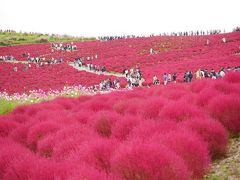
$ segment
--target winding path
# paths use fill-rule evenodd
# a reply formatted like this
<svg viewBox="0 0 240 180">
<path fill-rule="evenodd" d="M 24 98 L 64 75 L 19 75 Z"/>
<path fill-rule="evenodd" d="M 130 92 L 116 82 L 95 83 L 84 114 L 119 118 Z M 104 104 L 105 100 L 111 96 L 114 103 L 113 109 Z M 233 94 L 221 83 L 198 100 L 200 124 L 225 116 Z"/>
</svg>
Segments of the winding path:
<svg viewBox="0 0 240 180">
<path fill-rule="evenodd" d="M 125 77 L 125 75 L 120 73 L 114 72 L 108 72 L 94 71 L 90 70 L 86 67 L 82 67 L 84 66 L 80 67 L 75 65 L 74 62 L 68 62 L 67 64 L 80 71 L 84 71 L 95 74 L 100 75 L 100 74 L 108 76 L 124 77 Z M 25 64 L 29 62 L 27 61 L 22 61 L 14 60 L 12 61 L 4 61 L 2 62 L 15 63 L 21 63 Z M 46 62 L 43 64 L 47 64 Z"/>
<path fill-rule="evenodd" d="M 67 64 L 69 64 L 69 65 L 76 69 L 80 71 L 84 71 L 100 75 L 101 74 L 109 76 L 124 77 L 125 77 L 125 75 L 120 73 L 117 73 L 113 72 L 115 73 L 108 72 L 94 71 L 90 70 L 86 67 L 82 67 L 84 66 L 80 67 L 76 66 L 73 62 L 71 62 Z"/>
</svg>

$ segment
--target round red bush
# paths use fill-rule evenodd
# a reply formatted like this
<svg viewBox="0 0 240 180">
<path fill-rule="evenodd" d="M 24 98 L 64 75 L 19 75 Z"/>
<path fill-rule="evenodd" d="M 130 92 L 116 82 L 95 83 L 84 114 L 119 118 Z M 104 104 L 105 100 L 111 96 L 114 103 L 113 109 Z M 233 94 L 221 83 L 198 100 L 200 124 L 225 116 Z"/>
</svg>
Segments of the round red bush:
<svg viewBox="0 0 240 180">
<path fill-rule="evenodd" d="M 207 171 L 209 167 L 210 163 L 210 159 L 207 147 L 207 144 L 201 139 L 193 133 L 190 131 L 185 130 L 181 129 L 183 130 L 171 131 L 169 133 L 157 135 L 153 136 L 150 142 L 157 142 L 166 146 L 173 151 L 183 159 L 188 168 L 191 172 L 192 174 L 192 178 L 190 179 L 198 179 L 203 178 L 203 176 Z"/>
<path fill-rule="evenodd" d="M 112 172 L 122 179 L 142 179 L 140 180 L 149 179 L 161 179 L 163 180 L 168 179 L 175 180 L 186 179 L 184 180 L 190 179 L 190 174 L 182 159 L 178 156 L 172 151 L 165 146 L 161 145 L 158 143 L 144 143 L 140 141 L 134 140 L 136 141 L 126 143 L 121 146 L 115 153 L 113 156 L 111 164 L 112 164 Z"/>
<path fill-rule="evenodd" d="M 119 120 L 120 120 L 120 116 L 116 113 L 114 112 L 104 111 L 100 111 L 93 116 L 91 118 L 89 121 L 90 124 L 99 135 L 103 137 L 110 137 L 112 133 L 112 128 L 115 122 Z"/>
<path fill-rule="evenodd" d="M 182 122 L 181 126 L 184 128 L 187 128 L 195 132 L 208 144 L 208 148 L 210 152 L 211 157 L 216 158 L 221 156 L 225 154 L 227 150 L 228 139 L 228 135 L 226 130 L 225 129 L 222 124 L 217 121 L 213 119 L 205 118 L 203 119 L 199 118 L 195 118 L 197 119 L 193 119 L 186 121 Z"/>
<path fill-rule="evenodd" d="M 111 139 L 111 140 L 98 137 L 95 138 L 89 141 L 87 141 L 78 146 L 76 150 L 71 153 L 67 160 L 71 162 L 77 162 L 75 163 L 81 162 L 85 163 L 95 168 L 108 174 L 109 174 L 111 169 L 110 162 L 111 157 L 116 148 L 118 144 L 117 140 Z"/>
<path fill-rule="evenodd" d="M 121 120 L 117 121 L 114 125 L 112 129 L 112 137 L 116 138 L 121 141 L 122 141 L 126 140 L 134 127 L 135 127 L 142 121 L 140 117 L 132 116 L 129 115 L 122 117 Z"/>
<path fill-rule="evenodd" d="M 205 117 L 206 115 L 196 106 L 190 103 L 183 99 L 184 100 L 175 101 L 171 102 L 164 107 L 160 113 L 160 117 L 164 119 L 168 119 L 173 120 L 179 122 L 187 120 L 191 118 L 198 117 Z"/>
<path fill-rule="evenodd" d="M 208 108 L 210 115 L 214 118 L 218 120 L 230 131 L 235 134 L 239 133 L 240 131 L 240 120 L 239 122 L 240 116 L 240 98 L 238 95 L 234 94 L 232 95 L 219 95 L 213 98 L 209 103 Z"/>
</svg>

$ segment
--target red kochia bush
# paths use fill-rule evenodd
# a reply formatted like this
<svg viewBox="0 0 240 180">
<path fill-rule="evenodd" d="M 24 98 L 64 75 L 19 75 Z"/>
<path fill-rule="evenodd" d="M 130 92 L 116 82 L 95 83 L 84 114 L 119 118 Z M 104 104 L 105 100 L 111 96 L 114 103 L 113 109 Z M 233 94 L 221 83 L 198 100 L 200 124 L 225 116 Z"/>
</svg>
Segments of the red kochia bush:
<svg viewBox="0 0 240 180">
<path fill-rule="evenodd" d="M 53 140 L 51 140 L 52 136 L 48 137 L 50 136 L 47 137 L 51 139 L 49 141 L 45 141 L 41 143 L 41 147 L 39 144 L 39 149 L 43 150 L 44 151 L 40 153 L 48 152 L 52 152 L 52 154 L 50 154 L 55 160 L 60 161 L 64 160 L 68 157 L 70 153 L 76 149 L 80 144 L 87 140 L 89 140 L 89 136 L 90 137 L 94 138 L 96 136 L 95 132 L 91 129 L 85 126 L 79 125 L 72 125 L 58 131 L 53 137 Z M 45 147 L 44 142 L 47 142 L 46 146 Z"/>
<path fill-rule="evenodd" d="M 212 80 L 208 79 L 202 79 L 204 80 L 199 80 L 192 83 L 190 87 L 191 91 L 195 93 L 198 93 L 207 87 L 209 87 L 209 84 L 213 83 L 212 82 Z"/>
<path fill-rule="evenodd" d="M 42 109 L 38 107 L 42 105 L 40 104 L 33 104 L 24 108 L 26 108 L 26 110 L 25 114 L 26 114 L 32 117 L 36 115 L 36 114 Z"/>
<path fill-rule="evenodd" d="M 112 132 L 112 128 L 115 122 L 119 120 L 120 118 L 120 117 L 117 113 L 113 112 L 105 111 L 99 111 L 98 113 L 91 117 L 91 120 L 90 118 L 89 122 L 93 127 L 98 134 L 103 137 L 110 137 Z"/>
<path fill-rule="evenodd" d="M 84 108 L 88 110 L 96 112 L 98 111 L 105 110 L 109 110 L 111 109 L 111 105 L 107 103 L 105 103 L 107 102 L 101 99 L 92 99 L 90 100 L 89 100 L 81 105 L 81 108 Z"/>
<path fill-rule="evenodd" d="M 84 110 L 80 110 L 74 113 L 73 114 L 73 118 L 77 120 L 77 122 L 81 123 L 82 124 L 86 124 L 88 121 L 90 117 L 90 114 L 93 114 L 94 112 L 83 109 Z"/>
<path fill-rule="evenodd" d="M 220 92 L 215 89 L 211 87 L 209 88 L 207 87 L 204 89 L 199 93 L 198 94 L 196 98 L 196 103 L 197 105 L 202 107 L 206 106 L 213 97 L 220 94 Z"/>
<path fill-rule="evenodd" d="M 140 123 L 138 126 L 134 127 L 129 136 L 130 139 L 140 138 L 143 140 L 147 139 L 154 135 L 154 134 L 167 133 L 170 131 L 176 130 L 177 126 L 175 121 L 161 120 L 161 119 L 157 121 L 153 121 L 153 120 Z"/>
<path fill-rule="evenodd" d="M 91 96 L 83 95 L 81 96 L 80 97 L 76 99 L 78 103 L 76 104 L 79 104 L 80 102 L 80 104 L 87 101 L 91 99 Z"/>
<path fill-rule="evenodd" d="M 116 102 L 115 103 L 113 106 L 113 110 L 114 110 L 118 113 L 122 115 L 123 114 L 124 114 L 128 105 L 128 100 L 126 99 L 122 99 Z"/>
<path fill-rule="evenodd" d="M 29 179 L 36 179 L 43 180 L 50 179 L 67 179 L 70 177 L 70 173 L 73 167 L 74 166 L 67 165 L 69 164 L 58 163 L 54 161 L 43 159 L 39 159 L 37 163 L 37 165 L 34 165 L 32 171 L 32 177 Z M 76 164 L 75 167 L 77 166 Z"/>
<path fill-rule="evenodd" d="M 150 143 L 144 143 L 136 139 L 135 141 L 122 144 L 122 146 L 117 150 L 113 156 L 112 161 L 112 172 L 118 176 L 122 179 L 129 179 L 129 180 L 133 179 L 146 180 L 144 179 L 163 180 L 169 179 L 174 180 L 179 180 L 183 179 L 185 180 L 190 179 L 190 174 L 182 159 L 178 156 L 172 151 L 165 146 L 161 145 L 158 143 L 148 142 Z"/>
<path fill-rule="evenodd" d="M 76 150 L 80 144 L 88 140 L 90 138 L 87 136 L 83 136 L 84 135 L 80 136 L 76 136 L 70 137 L 67 139 L 61 142 L 59 142 L 55 145 L 53 149 L 52 158 L 56 160 L 58 162 L 62 162 L 66 160 L 72 152 L 76 151 Z"/>
<path fill-rule="evenodd" d="M 224 80 L 230 83 L 240 83 L 240 73 L 235 73 L 231 72 L 227 74 L 224 78 Z"/>
<path fill-rule="evenodd" d="M 136 115 L 141 107 L 142 100 L 139 98 L 131 98 L 133 99 L 129 99 L 127 102 L 127 106 L 125 111 L 125 115 L 126 114 Z"/>
<path fill-rule="evenodd" d="M 105 179 L 114 179 L 113 177 L 111 178 L 104 173 L 99 171 L 91 166 L 85 164 L 81 162 L 81 164 L 77 163 L 74 163 L 68 162 L 64 165 L 63 163 L 63 171 L 65 171 L 65 168 L 67 165 L 69 170 L 71 168 L 70 172 L 67 178 L 65 179 L 78 180 L 85 180 L 83 179 L 91 180 L 95 180 L 100 179 L 98 180 Z"/>
<path fill-rule="evenodd" d="M 20 105 L 22 106 L 17 106 L 12 112 L 12 114 L 25 114 L 28 107 L 27 105 Z"/>
<path fill-rule="evenodd" d="M 15 141 L 23 145 L 27 146 L 27 136 L 30 126 L 28 125 L 20 125 L 12 131 L 10 135 L 11 138 Z"/>
<path fill-rule="evenodd" d="M 46 121 L 56 123 L 60 125 L 68 125 L 77 123 L 77 121 L 75 117 L 74 116 L 75 114 L 69 111 L 65 110 L 59 110 L 49 111 L 46 109 L 44 109 L 37 113 L 33 119 L 34 120 L 34 124 L 41 123 L 41 122 Z"/>
<path fill-rule="evenodd" d="M 40 139 L 37 144 L 38 149 L 36 150 L 38 150 L 38 154 L 43 157 L 47 157 L 48 158 L 52 156 L 54 144 L 55 144 L 54 141 L 54 136 L 52 135 L 50 135 L 44 138 L 45 139 Z"/>
<path fill-rule="evenodd" d="M 27 157 L 33 155 L 27 149 L 20 145 L 8 139 L 2 138 L 0 138 L 0 142 L 1 146 L 0 151 L 0 179 L 3 179 L 4 175 L 9 167 L 13 164 L 16 159 L 20 159 L 24 157 Z"/>
<path fill-rule="evenodd" d="M 198 117 L 204 117 L 205 115 L 198 107 L 191 104 L 185 100 L 181 100 L 177 101 L 171 102 L 163 108 L 160 114 L 160 118 L 161 117 L 164 119 L 169 119 L 174 120 L 178 122 L 185 121 L 183 120 L 188 120 L 189 118 Z"/>
<path fill-rule="evenodd" d="M 28 115 L 24 114 L 17 114 L 13 115 L 11 114 L 10 118 L 14 121 L 21 123 L 24 123 L 29 120 L 30 117 Z"/>
<path fill-rule="evenodd" d="M 112 154 L 116 148 L 118 144 L 117 140 L 111 139 L 111 140 L 98 137 L 91 140 L 85 142 L 79 146 L 78 146 L 76 150 L 72 152 L 68 159 L 71 162 L 77 162 L 75 163 L 83 162 L 92 166 L 100 171 L 102 171 L 108 174 L 110 173 L 110 161 Z"/>
<path fill-rule="evenodd" d="M 112 136 L 116 138 L 121 141 L 122 141 L 126 140 L 133 128 L 137 126 L 142 120 L 140 117 L 133 116 L 127 115 L 123 117 L 122 116 L 121 120 L 117 121 L 114 125 L 112 129 Z"/>
<path fill-rule="evenodd" d="M 210 162 L 210 158 L 208 153 L 207 144 L 204 142 L 197 136 L 190 131 L 185 130 L 181 129 L 183 130 L 172 131 L 168 133 L 164 134 L 157 135 L 152 137 L 151 141 L 166 145 L 168 147 L 180 156 L 184 161 L 188 168 L 191 172 L 192 173 L 192 177 L 191 179 L 199 178 L 200 179 L 207 171 L 209 167 Z"/>
<path fill-rule="evenodd" d="M 33 173 L 35 172 L 36 168 L 37 167 L 34 167 L 39 165 L 39 159 L 33 156 L 25 155 L 20 156 L 22 157 L 15 158 L 11 164 L 10 164 L 6 170 L 6 172 L 4 175 L 4 180 L 14 180 L 25 179 L 29 179 L 33 178 Z M 39 180 L 42 177 L 38 177 Z"/>
<path fill-rule="evenodd" d="M 10 119 L 4 119 L 0 117 L 0 137 L 4 137 L 8 136 L 11 132 L 12 131 L 17 127 L 18 123 L 15 122 Z"/>
<path fill-rule="evenodd" d="M 168 99 L 175 100 L 179 99 L 185 96 L 186 94 L 187 96 L 187 91 L 182 87 L 184 86 L 180 86 L 177 84 L 173 84 L 175 85 L 170 85 L 167 90 L 161 92 L 163 93 L 161 95 L 166 98 Z"/>
<path fill-rule="evenodd" d="M 152 119 L 156 118 L 166 102 L 166 100 L 162 98 L 154 97 L 148 97 L 147 100 L 143 100 L 140 105 L 141 105 L 138 112 L 139 112 L 140 115 L 145 119 Z"/>
<path fill-rule="evenodd" d="M 54 102 L 55 103 L 61 106 L 62 106 L 62 108 L 66 110 L 69 110 L 73 109 L 76 103 L 77 102 L 73 99 L 68 98 L 64 97 L 59 97 L 55 99 Z"/>
<path fill-rule="evenodd" d="M 53 179 L 67 179 L 70 170 L 66 163 L 64 168 L 60 163 L 56 163 L 53 161 L 48 160 L 35 157 L 31 158 L 24 156 L 20 159 L 16 159 L 13 164 L 9 167 L 4 177 L 4 179 L 8 180 L 29 179 L 36 179 L 40 180 Z"/>
<path fill-rule="evenodd" d="M 59 131 L 59 125 L 55 123 L 51 122 L 44 122 L 40 123 L 35 125 L 36 126 L 31 127 L 27 136 L 27 142 L 30 148 L 34 151 L 38 150 L 37 149 L 37 142 L 41 139 L 48 135 L 49 134 L 56 132 L 58 129 Z"/>
<path fill-rule="evenodd" d="M 217 121 L 213 119 L 205 118 L 203 119 L 199 118 L 195 118 L 197 119 L 193 119 L 186 121 L 182 122 L 181 127 L 190 129 L 191 130 L 195 132 L 208 144 L 208 148 L 212 157 L 215 158 L 219 157 L 225 154 L 227 149 L 228 137 L 227 132 L 223 126 L 222 125 L 222 124 Z"/>
<path fill-rule="evenodd" d="M 220 92 L 221 92 L 225 94 L 238 93 L 240 96 L 240 86 L 239 86 L 240 84 L 236 84 L 225 82 L 227 81 L 217 81 L 216 83 L 215 81 L 214 88 Z"/>
<path fill-rule="evenodd" d="M 240 98 L 238 95 L 234 94 L 232 95 L 220 95 L 213 98 L 210 102 L 208 107 L 210 115 L 214 118 L 220 121 L 227 129 L 233 133 L 239 133 L 240 131 Z"/>
</svg>

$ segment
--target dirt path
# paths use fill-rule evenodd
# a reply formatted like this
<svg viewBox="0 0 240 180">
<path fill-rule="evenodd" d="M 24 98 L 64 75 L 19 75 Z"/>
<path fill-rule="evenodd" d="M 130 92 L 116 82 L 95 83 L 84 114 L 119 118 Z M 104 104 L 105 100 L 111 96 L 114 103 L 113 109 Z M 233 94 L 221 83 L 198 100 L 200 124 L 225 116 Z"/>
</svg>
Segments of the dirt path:
<svg viewBox="0 0 240 180">
<path fill-rule="evenodd" d="M 236 138 L 230 139 L 229 144 L 229 150 L 225 157 L 212 163 L 212 166 L 209 173 L 204 179 L 207 180 L 240 180 L 240 137 Z"/>
<path fill-rule="evenodd" d="M 23 61 L 13 60 L 9 61 L 11 60 L 7 61 L 0 61 L 1 62 L 14 63 L 24 63 L 25 64 L 29 62 L 27 61 Z"/>
<path fill-rule="evenodd" d="M 122 74 L 121 73 L 105 72 L 100 72 L 102 71 L 98 72 L 90 70 L 89 69 L 85 67 L 81 67 L 75 66 L 76 65 L 72 62 L 69 62 L 68 65 L 69 65 L 76 69 L 80 71 L 84 71 L 95 74 L 99 75 L 101 74 L 109 76 L 124 77 L 126 76 Z M 26 64 L 29 62 L 27 61 L 22 61 L 14 60 L 12 61 L 4 61 L 2 62 L 15 63 L 21 63 Z M 46 64 L 47 64 L 47 62 L 43 63 Z"/>
<path fill-rule="evenodd" d="M 103 72 L 100 72 L 102 71 L 98 72 L 94 71 L 87 69 L 89 68 L 84 67 L 80 67 L 73 65 L 75 64 L 71 62 L 67 64 L 69 64 L 69 65 L 76 69 L 80 71 L 84 71 L 100 75 L 101 74 L 109 76 L 124 77 L 126 76 L 122 74 L 120 73 Z"/>
</svg>

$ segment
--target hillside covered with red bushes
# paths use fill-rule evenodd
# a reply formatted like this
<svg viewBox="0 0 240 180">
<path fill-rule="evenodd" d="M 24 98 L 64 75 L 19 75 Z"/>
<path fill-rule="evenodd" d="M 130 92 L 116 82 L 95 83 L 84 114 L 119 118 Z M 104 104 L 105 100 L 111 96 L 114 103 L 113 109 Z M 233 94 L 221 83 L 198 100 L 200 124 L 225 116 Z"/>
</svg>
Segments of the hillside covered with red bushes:
<svg viewBox="0 0 240 180">
<path fill-rule="evenodd" d="M 74 43 L 78 48 L 73 51 L 61 51 L 57 50 L 53 51 L 50 44 L 37 44 L 21 45 L 5 47 L 0 47 L 0 56 L 12 55 L 18 61 L 27 61 L 23 54 L 28 54 L 32 57 L 38 57 L 45 58 L 45 60 L 58 59 L 62 58 L 65 65 L 59 65 L 51 67 L 47 67 L 41 70 L 32 69 L 32 71 L 15 73 L 11 72 L 14 65 L 9 65 L 1 63 L 0 79 L 1 87 L 0 91 L 5 90 L 10 93 L 17 92 L 25 92 L 41 88 L 45 90 L 50 89 L 57 89 L 61 88 L 65 85 L 78 85 L 87 86 L 99 84 L 104 79 L 109 77 L 93 75 L 85 72 L 79 72 L 69 67 L 68 68 L 66 63 L 75 61 L 75 59 L 82 57 L 86 59 L 89 58 L 86 63 L 98 66 L 105 66 L 108 72 L 122 73 L 124 69 L 139 68 L 145 81 L 143 85 L 151 85 L 153 76 L 156 75 L 161 79 L 163 73 L 177 73 L 177 82 L 182 82 L 184 73 L 190 70 L 194 72 L 200 69 L 205 69 L 209 70 L 213 69 L 217 72 L 220 68 L 235 67 L 240 65 L 240 32 L 234 32 L 231 33 L 195 36 L 163 36 L 122 39 L 110 41 L 98 41 L 79 43 Z M 126 81 L 122 80 L 122 87 L 126 86 Z M 224 38 L 227 39 L 225 43 L 221 40 Z M 151 48 L 154 53 L 149 53 Z M 19 84 L 24 84 L 18 89 Z M 63 46 L 68 44 L 63 42 Z M 93 59 L 89 57 L 98 57 Z M 15 86 L 17 88 L 10 89 Z"/>
</svg>

